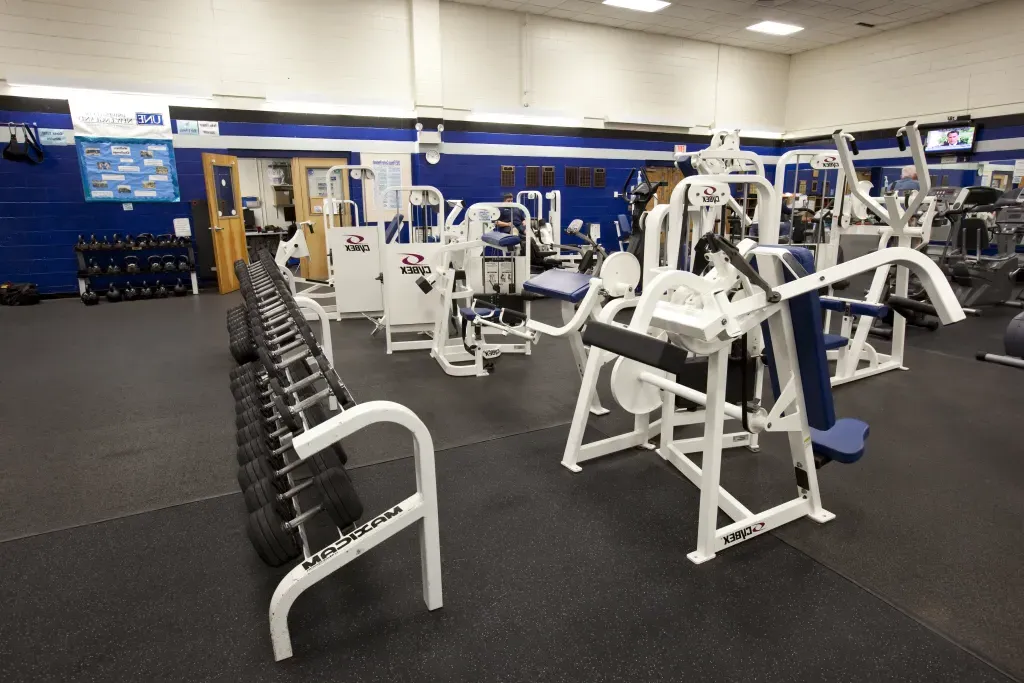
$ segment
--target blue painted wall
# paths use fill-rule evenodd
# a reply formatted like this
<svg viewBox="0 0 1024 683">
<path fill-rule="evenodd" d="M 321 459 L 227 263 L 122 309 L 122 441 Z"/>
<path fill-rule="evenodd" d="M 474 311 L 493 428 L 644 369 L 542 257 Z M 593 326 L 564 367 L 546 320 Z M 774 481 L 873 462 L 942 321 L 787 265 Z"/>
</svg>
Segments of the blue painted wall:
<svg viewBox="0 0 1024 683">
<path fill-rule="evenodd" d="M 43 293 L 75 292 L 77 262 L 72 248 L 79 234 L 170 233 L 172 218 L 190 215 L 189 201 L 205 198 L 201 151 L 219 151 L 249 157 L 336 156 L 348 154 L 353 162 L 359 162 L 359 154 L 336 151 L 217 149 L 175 149 L 182 202 L 134 204 L 134 211 L 124 212 L 119 204 L 85 202 L 74 147 L 45 147 L 48 159 L 37 167 L 0 161 L 0 280 L 35 281 Z M 665 165 L 665 161 L 648 161 L 644 152 L 672 152 L 673 142 L 555 134 L 447 131 L 444 136 L 445 143 L 487 145 L 530 145 L 536 147 L 536 156 L 488 155 L 445 153 L 437 166 L 428 165 L 422 155 L 413 155 L 413 183 L 438 186 L 447 198 L 463 199 L 467 206 L 476 201 L 498 201 L 504 191 L 559 189 L 563 195 L 563 226 L 576 217 L 602 226 L 601 241 L 609 248 L 615 248 L 614 218 L 625 210 L 623 201 L 612 196 L 634 166 Z M 317 138 L 413 142 L 416 133 L 408 128 L 384 128 L 372 123 L 364 127 L 345 125 L 298 125 L 282 123 L 246 123 L 221 121 L 220 134 L 254 138 Z M 563 175 L 566 165 L 607 169 L 605 188 L 565 187 Z M 543 155 L 543 147 L 631 150 L 638 159 L 552 157 Z M 31 121 L 42 127 L 71 129 L 70 115 L 0 111 L 0 120 Z M 555 166 L 555 188 L 525 188 L 526 166 Z M 978 143 L 1024 137 L 1024 125 L 982 126 Z M 876 167 L 895 178 L 905 161 L 895 156 L 858 162 L 858 166 Z M 972 161 L 1007 159 L 1024 156 L 1024 149 L 975 153 Z M 861 150 L 896 149 L 892 137 L 875 137 L 862 140 Z M 510 189 L 500 187 L 500 166 L 509 164 L 516 168 L 516 186 Z M 950 176 L 949 183 L 961 185 L 975 182 L 974 173 L 950 170 L 936 172 Z M 776 156 L 786 149 L 781 145 L 758 147 L 743 146 L 765 156 Z M 691 150 L 704 147 L 691 141 L 686 143 Z M 823 173 L 818 180 L 831 179 L 835 175 Z M 774 177 L 774 167 L 768 166 L 769 177 Z M 785 187 L 792 188 L 792 172 Z M 358 183 L 351 184 L 358 195 Z"/>
</svg>

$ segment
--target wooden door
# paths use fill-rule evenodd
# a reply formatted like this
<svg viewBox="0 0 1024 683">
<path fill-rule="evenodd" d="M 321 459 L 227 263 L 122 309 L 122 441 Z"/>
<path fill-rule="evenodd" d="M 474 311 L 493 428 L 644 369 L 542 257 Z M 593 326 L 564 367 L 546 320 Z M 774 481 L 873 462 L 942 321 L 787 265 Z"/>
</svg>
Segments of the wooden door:
<svg viewBox="0 0 1024 683">
<path fill-rule="evenodd" d="M 240 259 L 248 263 L 243 220 L 237 157 L 210 153 L 202 153 L 215 263 L 219 293 L 224 294 L 237 290 L 239 285 L 234 269 L 234 263 Z"/>
<path fill-rule="evenodd" d="M 656 196 L 659 204 L 667 204 L 675 187 L 684 177 L 681 171 L 674 167 L 647 167 L 645 171 L 650 182 L 655 183 L 663 180 L 669 184 L 658 189 Z M 654 206 L 653 200 L 646 208 L 649 210 Z"/>
<path fill-rule="evenodd" d="M 324 187 L 321 181 L 329 167 L 348 163 L 347 158 L 294 158 L 292 162 L 292 179 L 297 222 L 312 221 L 314 225 L 311 231 L 309 226 L 303 226 L 310 257 L 306 259 L 302 259 L 300 265 L 302 277 L 324 281 L 329 278 L 328 253 L 324 226 L 323 205 Z M 345 173 L 341 175 L 344 197 L 349 198 L 349 174 Z M 336 220 L 334 224 L 348 224 L 348 210 L 342 210 L 341 221 Z"/>
</svg>

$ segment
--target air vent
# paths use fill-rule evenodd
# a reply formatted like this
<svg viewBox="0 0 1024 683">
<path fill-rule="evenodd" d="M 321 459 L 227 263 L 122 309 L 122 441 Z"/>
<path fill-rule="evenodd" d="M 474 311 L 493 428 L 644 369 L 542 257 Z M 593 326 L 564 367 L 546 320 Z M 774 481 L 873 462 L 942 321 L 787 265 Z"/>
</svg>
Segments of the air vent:
<svg viewBox="0 0 1024 683">
<path fill-rule="evenodd" d="M 595 168 L 593 178 L 593 186 L 596 188 L 604 188 L 606 185 L 606 169 L 602 168 Z"/>
<path fill-rule="evenodd" d="M 554 187 L 555 183 L 555 172 L 553 166 L 544 166 L 542 169 L 542 187 Z"/>
<path fill-rule="evenodd" d="M 501 168 L 501 187 L 515 187 L 515 166 L 502 166 Z"/>
<path fill-rule="evenodd" d="M 526 169 L 526 182 L 525 180 L 526 187 L 531 188 L 538 187 L 540 184 L 540 167 L 536 166 L 527 166 Z"/>
<path fill-rule="evenodd" d="M 565 167 L 565 180 L 564 184 L 569 187 L 576 187 L 579 183 L 579 167 Z"/>
<path fill-rule="evenodd" d="M 592 186 L 592 169 L 588 167 L 581 167 L 579 170 L 579 187 L 588 188 Z"/>
<path fill-rule="evenodd" d="M 870 28 L 874 28 L 877 26 L 874 24 L 863 22 L 858 22 L 855 24 L 862 27 Z"/>
</svg>

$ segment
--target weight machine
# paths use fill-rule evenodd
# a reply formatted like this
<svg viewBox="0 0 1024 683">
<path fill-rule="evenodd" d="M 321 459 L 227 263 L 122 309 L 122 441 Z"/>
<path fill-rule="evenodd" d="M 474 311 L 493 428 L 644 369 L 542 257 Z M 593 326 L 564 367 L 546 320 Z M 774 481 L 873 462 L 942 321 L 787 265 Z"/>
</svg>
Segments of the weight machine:
<svg viewBox="0 0 1024 683">
<path fill-rule="evenodd" d="M 829 359 L 837 362 L 830 382 L 835 386 L 892 370 L 906 369 L 903 364 L 907 317 L 924 314 L 938 317 L 934 304 L 907 298 L 911 272 L 903 265 L 887 263 L 875 271 L 864 300 L 830 296 L 820 299 L 827 312 L 825 326 L 829 325 L 832 311 L 843 314 L 840 335 L 830 334 L 826 326 L 824 341 Z M 918 123 L 911 121 L 897 131 L 897 142 L 901 151 L 907 151 L 908 142 L 922 188 L 909 198 L 907 204 L 893 192 L 882 197 L 884 205 L 868 194 L 859 182 L 850 183 L 851 195 L 881 222 L 877 224 L 864 222 L 848 224 L 841 208 L 838 230 L 833 228 L 824 265 L 831 267 L 838 252 L 838 242 L 842 234 L 878 235 L 878 254 L 895 247 L 917 250 L 920 254 L 927 247 L 936 213 L 937 198 L 930 195 L 931 183 Z M 839 129 L 832 135 L 841 169 L 840 180 L 856 178 L 853 157 L 859 154 L 854 136 Z M 892 312 L 891 347 L 889 354 L 879 353 L 867 340 L 874 322 L 889 317 Z M 890 277 L 891 267 L 895 267 L 895 277 Z"/>
<path fill-rule="evenodd" d="M 658 453 L 701 490 L 696 550 L 687 556 L 693 563 L 704 563 L 720 551 L 804 516 L 823 523 L 835 517 L 823 507 L 815 469 L 833 461 L 854 463 L 863 455 L 869 426 L 856 419 L 836 419 L 829 383 L 817 290 L 857 274 L 896 264 L 915 271 L 936 304 L 936 312 L 945 325 L 963 319 L 963 313 L 938 267 L 921 252 L 903 247 L 882 250 L 815 273 L 812 256 L 807 249 L 766 245 L 778 240 L 778 215 L 765 211 L 761 221 L 763 247 L 746 238 L 737 246 L 711 231 L 697 245 L 708 263 L 701 273 L 661 268 L 645 284 L 641 298 L 608 306 L 585 330 L 583 340 L 591 348 L 562 464 L 577 473 L 583 461 L 637 447 L 656 448 L 650 441 L 657 434 Z M 723 427 L 727 418 L 741 423 L 744 434 L 786 432 L 797 485 L 794 499 L 755 514 L 720 485 L 722 450 L 735 440 Z M 673 190 L 669 213 L 669 244 L 681 244 L 685 199 L 718 196 L 721 207 L 722 185 L 743 181 L 755 186 L 760 200 L 774 206 L 773 188 L 763 176 L 728 176 L 687 177 Z M 635 419 L 633 431 L 584 445 L 591 398 L 596 391 L 601 367 L 612 361 L 611 394 Z M 738 402 L 727 398 L 727 368 L 733 347 L 749 348 L 752 359 L 764 355 L 776 400 L 770 412 L 742 392 Z M 690 356 L 707 357 L 705 393 L 679 377 L 689 375 Z M 673 429 L 681 424 L 703 424 L 703 436 L 677 440 Z M 678 399 L 699 407 L 700 419 L 679 420 Z M 630 307 L 635 308 L 628 327 L 615 322 L 616 314 Z M 719 509 L 734 520 L 718 529 Z M 694 451 L 703 453 L 700 467 L 686 455 Z M 650 414 L 660 408 L 662 418 L 652 424 Z"/>
<path fill-rule="evenodd" d="M 368 184 L 376 181 L 376 175 L 371 165 L 333 165 L 327 172 L 328 193 L 323 205 L 328 251 L 328 259 L 336 300 L 336 316 L 338 320 L 363 317 L 375 322 L 383 315 L 382 241 L 386 224 L 378 210 L 378 221 L 363 223 L 358 204 L 344 195 L 340 176 L 347 172 L 353 180 L 362 183 L 363 204 L 367 214 L 375 205 L 373 193 L 367 192 Z M 341 215 L 350 206 L 353 212 L 352 225 L 342 225 Z M 339 175 L 338 182 L 332 182 L 332 176 Z"/>
<path fill-rule="evenodd" d="M 438 292 L 422 290 L 417 284 L 418 278 L 432 273 L 431 264 L 451 235 L 452 223 L 457 215 L 446 214 L 444 197 L 440 190 L 431 186 L 397 186 L 387 190 L 396 194 L 398 211 L 385 228 L 381 262 L 382 266 L 384 305 L 384 323 L 387 353 L 406 350 L 430 350 L 433 343 L 428 335 L 433 331 L 436 307 L 440 304 Z M 407 241 L 402 241 L 405 216 L 409 216 Z M 397 339 L 398 335 L 426 335 L 421 339 Z"/>
</svg>

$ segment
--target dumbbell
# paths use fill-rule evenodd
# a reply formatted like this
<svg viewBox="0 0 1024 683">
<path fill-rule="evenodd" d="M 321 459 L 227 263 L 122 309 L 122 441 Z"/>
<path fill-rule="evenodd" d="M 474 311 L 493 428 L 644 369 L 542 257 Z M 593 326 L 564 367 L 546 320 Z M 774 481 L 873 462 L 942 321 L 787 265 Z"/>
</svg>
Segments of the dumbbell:
<svg viewBox="0 0 1024 683">
<path fill-rule="evenodd" d="M 317 366 L 308 374 L 285 387 L 280 383 L 289 379 L 282 373 L 281 377 L 255 378 L 253 383 L 239 385 L 236 394 L 236 426 L 240 429 L 246 424 L 258 420 L 269 421 L 275 419 L 275 411 L 279 408 L 274 402 L 275 395 L 284 398 L 296 395 L 301 391 L 314 386 L 316 382 L 322 379 L 327 383 L 328 388 L 320 391 L 308 398 L 319 397 L 317 401 L 331 393 L 346 407 L 354 403 L 347 389 L 324 355 L 320 353 L 311 357 Z M 310 400 L 307 405 L 311 405 L 315 401 Z"/>
<path fill-rule="evenodd" d="M 287 483 L 286 476 L 305 463 L 292 450 L 289 436 L 287 443 L 278 448 L 271 451 L 275 455 L 269 455 L 263 452 L 259 453 L 257 457 L 249 460 L 239 468 L 237 478 L 242 491 L 261 479 L 266 478 L 276 483 L 281 478 Z M 309 457 L 309 464 L 315 471 L 320 472 L 343 464 L 335 451 L 326 449 Z M 291 457 L 284 457 L 290 453 Z"/>
<path fill-rule="evenodd" d="M 338 529 L 348 529 L 363 515 L 363 506 L 346 472 L 341 468 L 333 468 L 317 475 L 314 479 L 315 485 L 321 496 L 321 504 L 289 520 L 281 512 L 280 506 L 268 505 L 260 508 L 250 514 L 248 524 L 248 535 L 260 558 L 270 566 L 279 566 L 302 555 L 302 546 L 299 531 L 300 526 L 319 513 L 326 512 Z"/>
<path fill-rule="evenodd" d="M 313 386 L 321 378 L 327 383 L 329 391 L 344 405 L 352 398 L 336 372 L 321 352 L 311 356 L 317 367 L 308 375 L 284 387 L 280 383 L 280 378 L 274 377 L 268 380 L 240 386 L 236 399 L 236 414 L 239 428 L 243 426 L 242 417 L 260 415 L 268 418 L 277 407 L 273 402 L 274 395 L 287 396 L 294 395 L 303 389 Z M 251 417 L 246 417 L 245 422 L 251 421 Z"/>
</svg>

